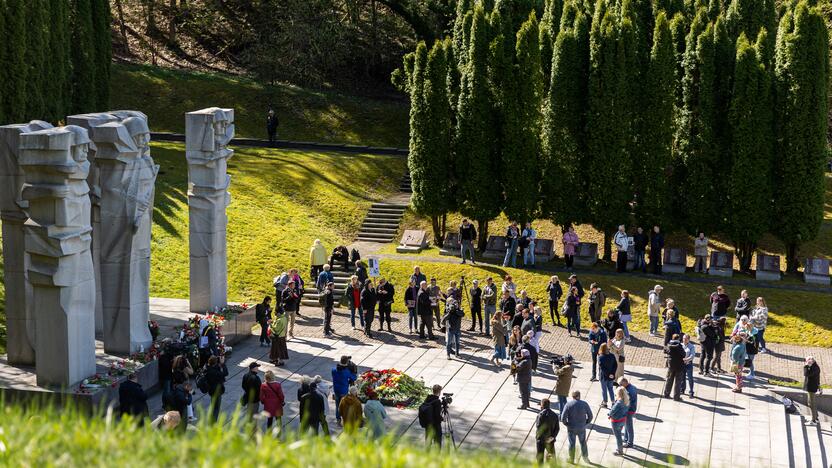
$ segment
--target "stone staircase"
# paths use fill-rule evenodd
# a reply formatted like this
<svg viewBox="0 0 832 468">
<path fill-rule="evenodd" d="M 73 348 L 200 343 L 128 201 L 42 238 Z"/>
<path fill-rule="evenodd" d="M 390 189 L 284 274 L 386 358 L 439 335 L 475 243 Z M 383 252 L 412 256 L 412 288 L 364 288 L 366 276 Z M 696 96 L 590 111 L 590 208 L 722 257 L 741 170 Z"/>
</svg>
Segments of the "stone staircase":
<svg viewBox="0 0 832 468">
<path fill-rule="evenodd" d="M 334 298 L 336 305 L 341 301 L 353 273 L 354 268 L 350 268 L 350 270 L 346 272 L 339 265 L 338 271 L 332 271 L 334 279 Z M 320 306 L 319 299 L 319 294 L 315 287 L 314 282 L 309 282 L 305 283 L 304 292 L 301 302 L 302 305 L 318 307 Z"/>
<path fill-rule="evenodd" d="M 400 192 L 405 193 L 412 193 L 412 185 L 411 178 L 409 172 L 408 171 L 403 177 L 400 183 L 400 189 L 399 187 Z"/>
<path fill-rule="evenodd" d="M 407 207 L 405 203 L 379 202 L 372 205 L 360 228 L 357 238 L 358 241 L 381 243 L 389 243 L 393 241 L 398 231 L 400 221 L 404 214 Z"/>
</svg>

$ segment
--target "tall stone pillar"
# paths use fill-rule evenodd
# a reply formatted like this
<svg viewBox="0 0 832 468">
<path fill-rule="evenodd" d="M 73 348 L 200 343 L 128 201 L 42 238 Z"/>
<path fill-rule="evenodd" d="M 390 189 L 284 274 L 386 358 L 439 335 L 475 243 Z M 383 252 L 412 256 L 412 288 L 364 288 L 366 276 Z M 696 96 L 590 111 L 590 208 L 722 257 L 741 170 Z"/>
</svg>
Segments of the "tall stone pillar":
<svg viewBox="0 0 832 468">
<path fill-rule="evenodd" d="M 103 305 L 103 340 L 105 352 L 125 354 L 148 348 L 153 341 L 147 325 L 149 314 L 150 243 L 155 180 L 158 170 L 150 155 L 150 134 L 145 114 L 135 111 L 116 111 L 108 113 L 86 114 L 68 117 L 68 121 L 90 129 L 90 137 L 96 149 L 93 164 L 97 170 L 100 190 L 99 203 L 101 216 L 104 221 L 93 234 L 99 241 L 99 261 L 101 301 Z"/>
<path fill-rule="evenodd" d="M 32 290 L 26 279 L 26 268 L 28 261 L 25 254 L 24 239 L 24 224 L 28 216 L 25 211 L 28 204 L 22 198 L 24 175 L 19 163 L 19 134 L 51 128 L 51 124 L 41 121 L 33 121 L 28 124 L 9 125 L 0 127 L 0 216 L 2 223 L 3 261 L 7 334 L 7 348 L 8 362 L 12 364 L 35 365 L 35 322 L 30 306 Z"/>
<path fill-rule="evenodd" d="M 186 114 L 186 156 L 188 164 L 189 184 L 188 195 L 189 213 L 190 267 L 190 309 L 194 312 L 202 312 L 227 305 L 227 262 L 226 239 L 227 216 L 226 209 L 231 200 L 228 191 L 231 177 L 227 175 L 227 160 L 234 154 L 227 146 L 234 134 L 234 109 L 208 108 Z"/>
<path fill-rule="evenodd" d="M 96 372 L 94 322 L 95 282 L 90 249 L 90 214 L 91 206 L 87 182 L 90 166 L 87 157 L 89 138 L 86 130 L 75 125 L 21 134 L 20 139 L 20 163 L 24 170 L 25 182 L 21 196 L 28 202 L 28 219 L 25 224 L 25 250 L 29 257 L 28 280 L 32 287 L 32 309 L 36 315 L 36 364 L 37 384 L 70 386 Z"/>
</svg>

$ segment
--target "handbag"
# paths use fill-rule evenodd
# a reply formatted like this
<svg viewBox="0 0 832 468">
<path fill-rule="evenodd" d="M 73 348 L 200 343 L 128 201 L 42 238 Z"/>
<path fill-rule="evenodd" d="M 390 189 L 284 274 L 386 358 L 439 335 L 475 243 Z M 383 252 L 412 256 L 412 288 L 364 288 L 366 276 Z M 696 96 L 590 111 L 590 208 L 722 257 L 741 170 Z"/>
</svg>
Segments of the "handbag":
<svg viewBox="0 0 832 468">
<path fill-rule="evenodd" d="M 619 355 L 618 358 L 618 362 L 620 363 L 624 363 L 625 361 L 625 356 L 623 355 Z"/>
</svg>

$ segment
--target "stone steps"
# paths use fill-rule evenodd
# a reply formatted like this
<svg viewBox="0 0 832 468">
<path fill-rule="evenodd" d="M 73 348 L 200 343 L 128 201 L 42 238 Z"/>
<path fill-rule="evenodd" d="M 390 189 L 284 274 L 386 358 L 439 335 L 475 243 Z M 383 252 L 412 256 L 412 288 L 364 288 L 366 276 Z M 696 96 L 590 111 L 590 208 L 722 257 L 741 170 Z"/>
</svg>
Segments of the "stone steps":
<svg viewBox="0 0 832 468">
<path fill-rule="evenodd" d="M 411 178 L 409 173 L 406 173 L 401 180 L 400 183 L 399 191 L 405 193 L 412 193 L 412 183 Z"/>
<path fill-rule="evenodd" d="M 377 243 L 389 243 L 394 241 L 398 233 L 401 220 L 408 208 L 408 204 L 400 202 L 404 197 L 393 197 L 394 202 L 377 202 L 372 204 L 361 226 L 357 235 L 357 241 Z M 405 193 L 411 193 L 411 184 L 409 173 L 404 175 L 400 183 L 400 192 Z"/>
</svg>

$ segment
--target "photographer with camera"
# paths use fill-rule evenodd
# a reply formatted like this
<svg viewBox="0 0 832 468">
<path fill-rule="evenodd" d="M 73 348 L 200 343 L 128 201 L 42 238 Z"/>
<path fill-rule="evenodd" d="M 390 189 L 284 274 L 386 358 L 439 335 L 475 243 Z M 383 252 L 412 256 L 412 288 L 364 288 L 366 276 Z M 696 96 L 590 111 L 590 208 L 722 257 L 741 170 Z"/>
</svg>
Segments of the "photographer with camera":
<svg viewBox="0 0 832 468">
<path fill-rule="evenodd" d="M 418 417 L 420 426 L 425 429 L 425 438 L 426 444 L 430 449 L 434 444 L 441 450 L 442 442 L 442 422 L 443 402 L 446 398 L 440 399 L 439 395 L 442 393 L 442 386 L 437 384 L 432 387 L 432 394 L 428 396 L 418 409 Z"/>
</svg>

